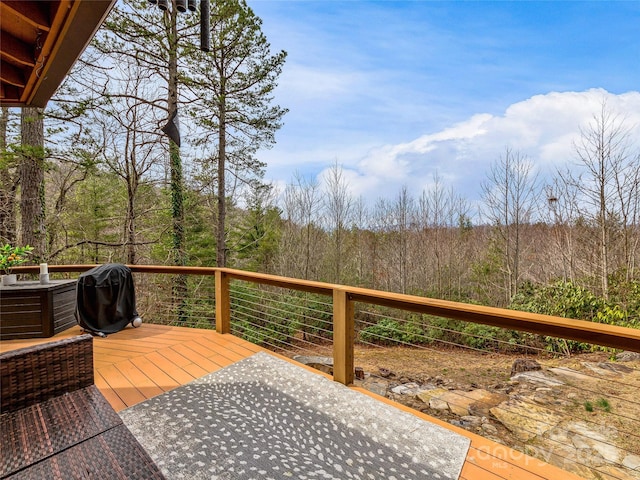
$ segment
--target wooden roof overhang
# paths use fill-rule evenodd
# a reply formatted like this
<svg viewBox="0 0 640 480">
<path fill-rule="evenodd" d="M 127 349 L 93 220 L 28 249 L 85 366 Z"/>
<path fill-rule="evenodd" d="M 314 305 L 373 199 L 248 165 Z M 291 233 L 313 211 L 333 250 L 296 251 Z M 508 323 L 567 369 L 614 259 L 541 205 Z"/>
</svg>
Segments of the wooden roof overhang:
<svg viewBox="0 0 640 480">
<path fill-rule="evenodd" d="M 5 106 L 29 106 L 44 107 L 53 95 L 100 26 L 116 0 L 0 0 L 0 105 Z"/>
</svg>

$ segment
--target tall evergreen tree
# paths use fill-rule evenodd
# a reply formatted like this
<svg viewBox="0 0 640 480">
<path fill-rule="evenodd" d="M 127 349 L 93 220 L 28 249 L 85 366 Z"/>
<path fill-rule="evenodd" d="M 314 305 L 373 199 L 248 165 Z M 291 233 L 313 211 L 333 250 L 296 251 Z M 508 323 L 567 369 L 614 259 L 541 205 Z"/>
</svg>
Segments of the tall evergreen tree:
<svg viewBox="0 0 640 480">
<path fill-rule="evenodd" d="M 16 227 L 17 223 L 16 214 L 16 195 L 19 177 L 16 171 L 16 165 L 15 156 L 10 153 L 8 138 L 10 118 L 10 112 L 8 107 L 2 107 L 0 111 L 0 244 L 9 243 L 14 244 L 16 241 Z"/>
<path fill-rule="evenodd" d="M 217 189 L 217 266 L 225 266 L 227 262 L 226 227 L 226 201 L 231 185 L 243 185 L 262 178 L 264 165 L 254 156 L 259 149 L 271 146 L 275 141 L 274 134 L 281 127 L 282 118 L 288 110 L 272 104 L 272 94 L 286 58 L 286 52 L 281 51 L 272 56 L 270 45 L 261 30 L 261 21 L 247 5 L 244 0 L 222 0 L 211 3 L 211 53 L 203 55 L 201 63 L 191 70 L 194 80 L 191 86 L 197 90 L 200 108 L 195 115 L 197 121 L 207 132 L 202 139 L 202 145 L 215 145 L 215 150 L 208 156 L 216 163 Z M 227 174 L 231 175 L 233 182 L 227 180 Z"/>
<path fill-rule="evenodd" d="M 21 115 L 21 160 L 19 169 L 21 190 L 20 199 L 21 227 L 21 245 L 33 245 L 36 258 L 46 258 L 45 250 L 46 242 L 45 219 L 45 198 L 44 183 L 45 165 L 44 126 L 42 109 L 34 107 L 23 107 Z"/>
</svg>

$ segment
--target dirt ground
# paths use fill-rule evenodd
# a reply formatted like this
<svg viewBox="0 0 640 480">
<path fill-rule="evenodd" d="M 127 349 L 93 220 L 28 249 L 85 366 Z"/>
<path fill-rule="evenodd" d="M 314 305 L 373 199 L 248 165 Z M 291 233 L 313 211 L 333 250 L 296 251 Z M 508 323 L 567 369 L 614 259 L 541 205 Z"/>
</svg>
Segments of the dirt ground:
<svg viewBox="0 0 640 480">
<path fill-rule="evenodd" d="M 393 347 L 375 347 L 356 345 L 354 355 L 356 367 L 361 367 L 364 371 L 373 375 L 380 375 L 380 368 L 391 372 L 399 384 L 413 381 L 419 383 L 428 383 L 437 378 L 444 379 L 468 388 L 487 388 L 510 380 L 512 362 L 518 358 L 531 358 L 545 367 L 563 366 L 573 368 L 585 361 L 594 362 L 608 361 L 611 354 L 605 352 L 589 353 L 565 357 L 558 357 L 544 354 L 532 355 L 496 353 L 484 353 L 475 350 L 456 348 L 413 348 L 397 346 Z M 312 352 L 305 352 L 304 355 L 315 355 L 332 357 L 333 353 L 331 345 L 317 345 Z"/>
</svg>

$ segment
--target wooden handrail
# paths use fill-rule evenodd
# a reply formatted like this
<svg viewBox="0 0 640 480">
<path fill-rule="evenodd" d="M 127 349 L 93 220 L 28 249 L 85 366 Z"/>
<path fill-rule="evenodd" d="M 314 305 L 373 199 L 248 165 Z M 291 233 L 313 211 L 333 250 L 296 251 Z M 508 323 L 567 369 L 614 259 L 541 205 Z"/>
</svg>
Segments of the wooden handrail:
<svg viewBox="0 0 640 480">
<path fill-rule="evenodd" d="M 482 306 L 442 300 L 356 288 L 348 288 L 352 300 L 437 316 L 494 326 L 514 330 L 574 340 L 609 347 L 640 352 L 640 329 L 636 329 L 587 321 L 499 308 Z"/>
<path fill-rule="evenodd" d="M 334 371 L 338 380 L 344 383 L 351 383 L 353 379 L 354 303 L 361 302 L 503 328 L 568 339 L 625 350 L 640 352 L 640 329 L 635 329 L 586 321 L 462 303 L 355 287 L 339 285 L 217 267 L 190 267 L 129 265 L 132 271 L 140 273 L 211 275 L 216 275 L 216 302 L 220 333 L 229 333 L 230 326 L 229 280 L 234 279 L 319 294 L 334 297 Z M 79 272 L 88 270 L 96 265 L 49 265 L 50 272 Z M 14 267 L 15 273 L 39 273 L 38 266 Z"/>
</svg>

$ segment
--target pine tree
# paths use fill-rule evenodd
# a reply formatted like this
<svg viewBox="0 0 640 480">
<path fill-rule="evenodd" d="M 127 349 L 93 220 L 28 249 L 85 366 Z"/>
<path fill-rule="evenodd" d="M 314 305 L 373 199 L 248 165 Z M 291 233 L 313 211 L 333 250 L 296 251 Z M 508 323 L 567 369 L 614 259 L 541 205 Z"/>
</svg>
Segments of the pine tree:
<svg viewBox="0 0 640 480">
<path fill-rule="evenodd" d="M 217 191 L 217 266 L 225 266 L 227 262 L 226 229 L 226 201 L 231 185 L 246 185 L 262 178 L 264 165 L 254 156 L 259 149 L 271 146 L 275 141 L 274 134 L 282 125 L 281 120 L 288 110 L 272 104 L 273 93 L 286 58 L 286 52 L 281 51 L 272 56 L 270 45 L 261 30 L 261 21 L 247 5 L 244 0 L 221 0 L 212 3 L 211 14 L 211 52 L 202 56 L 201 62 L 191 69 L 193 80 L 191 84 L 199 101 L 198 111 L 194 113 L 197 123 L 205 129 L 205 134 L 201 140 L 202 145 L 215 145 L 215 149 L 208 157 L 216 163 Z M 232 176 L 233 182 L 227 181 L 227 172 Z"/>
</svg>

